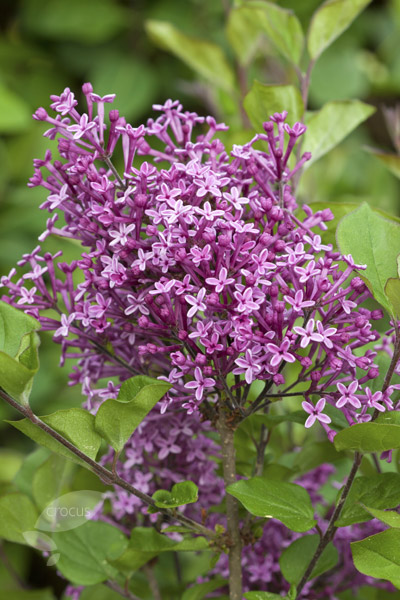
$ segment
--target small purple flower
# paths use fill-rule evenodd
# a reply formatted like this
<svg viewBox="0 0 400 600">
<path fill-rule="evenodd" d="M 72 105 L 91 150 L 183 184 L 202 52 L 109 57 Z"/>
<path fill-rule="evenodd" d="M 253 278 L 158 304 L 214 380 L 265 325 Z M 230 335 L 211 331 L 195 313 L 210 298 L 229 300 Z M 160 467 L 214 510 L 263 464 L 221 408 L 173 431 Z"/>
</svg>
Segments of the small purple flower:
<svg viewBox="0 0 400 600">
<path fill-rule="evenodd" d="M 208 388 L 212 388 L 215 384 L 215 380 L 213 378 L 205 377 L 204 376 L 200 368 L 196 367 L 194 372 L 195 380 L 189 382 L 185 384 L 185 388 L 192 389 L 196 390 L 195 393 L 196 400 L 201 401 L 203 397 L 204 390 Z"/>
<path fill-rule="evenodd" d="M 383 395 L 381 391 L 378 391 L 373 394 L 369 387 L 366 387 L 365 390 L 367 401 L 367 405 L 370 407 L 374 408 L 380 412 L 385 412 L 385 407 L 381 404 L 378 402 L 382 401 Z"/>
<path fill-rule="evenodd" d="M 205 311 L 207 307 L 203 300 L 205 296 L 206 292 L 206 288 L 201 288 L 198 293 L 197 297 L 190 295 L 185 295 L 185 300 L 192 306 L 188 312 L 188 318 L 192 317 L 199 311 Z"/>
<path fill-rule="evenodd" d="M 357 396 L 355 396 L 355 393 L 358 389 L 359 385 L 357 380 L 353 380 L 348 387 L 341 383 L 337 383 L 337 388 L 341 395 L 339 399 L 336 403 L 337 408 L 341 408 L 349 403 L 355 408 L 361 408 L 361 403 Z"/>
<path fill-rule="evenodd" d="M 61 336 L 66 338 L 69 334 L 69 329 L 71 324 L 75 318 L 75 313 L 71 313 L 68 317 L 64 314 L 61 315 L 61 327 L 60 327 L 55 331 L 54 336 L 55 337 Z"/>
<path fill-rule="evenodd" d="M 270 361 L 270 365 L 273 367 L 279 366 L 282 361 L 283 360 L 291 363 L 295 362 L 295 356 L 287 351 L 290 346 L 290 342 L 287 338 L 282 341 L 280 347 L 272 343 L 267 343 L 267 348 L 273 355 Z"/>
<path fill-rule="evenodd" d="M 249 348 L 245 353 L 245 357 L 235 359 L 235 363 L 239 366 L 233 370 L 233 374 L 240 374 L 245 373 L 245 379 L 248 384 L 251 384 L 256 378 L 257 374 L 259 374 L 261 370 L 261 366 L 256 362 L 256 357 L 254 357 L 252 352 Z"/>
<path fill-rule="evenodd" d="M 328 424 L 332 421 L 329 416 L 322 413 L 325 407 L 326 402 L 325 398 L 320 398 L 315 406 L 307 401 L 303 401 L 302 404 L 303 409 L 310 415 L 307 419 L 305 423 L 305 427 L 308 428 L 312 427 L 316 420 L 320 421 L 322 423 Z"/>
<path fill-rule="evenodd" d="M 67 127 L 68 131 L 74 133 L 74 139 L 79 139 L 85 135 L 91 129 L 97 125 L 93 121 L 89 121 L 88 115 L 84 113 L 80 118 L 79 124 L 75 124 Z"/>
<path fill-rule="evenodd" d="M 236 281 L 232 278 L 228 278 L 228 272 L 226 268 L 222 267 L 219 273 L 218 278 L 213 277 L 211 278 L 207 278 L 206 281 L 209 285 L 215 286 L 215 291 L 218 293 L 222 292 L 226 286 L 231 284 Z"/>
<path fill-rule="evenodd" d="M 297 334 L 301 336 L 301 340 L 300 345 L 302 348 L 306 348 L 310 342 L 322 342 L 324 339 L 321 333 L 317 333 L 314 331 L 315 323 L 314 319 L 309 319 L 309 320 L 304 328 L 299 326 L 293 327 L 293 329 Z"/>
</svg>

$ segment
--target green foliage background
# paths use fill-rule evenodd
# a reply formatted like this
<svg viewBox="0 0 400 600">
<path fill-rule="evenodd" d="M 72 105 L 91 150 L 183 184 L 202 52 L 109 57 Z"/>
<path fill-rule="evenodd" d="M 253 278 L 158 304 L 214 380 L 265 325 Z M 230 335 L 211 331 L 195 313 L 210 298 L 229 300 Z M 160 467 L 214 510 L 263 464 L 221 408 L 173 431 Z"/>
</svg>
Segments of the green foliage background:
<svg viewBox="0 0 400 600">
<path fill-rule="evenodd" d="M 82 82 L 91 81 L 97 94 L 117 93 L 115 105 L 135 127 L 152 115 L 151 104 L 170 98 L 180 98 L 186 109 L 214 115 L 231 126 L 233 134 L 226 137 L 226 143 L 246 141 L 252 134 L 238 106 L 255 79 L 268 84 L 295 83 L 295 74 L 289 64 L 281 58 L 265 36 L 255 44 L 254 59 L 248 68 L 241 66 L 228 40 L 226 24 L 230 0 L 5 0 L 1 2 L 0 51 L 0 273 L 8 273 L 23 253 L 28 252 L 37 244 L 37 237 L 44 228 L 47 215 L 36 207 L 46 198 L 43 188 L 28 189 L 26 184 L 33 171 L 32 159 L 43 157 L 49 141 L 40 135 L 47 128 L 30 117 L 38 106 L 48 107 L 50 94 L 58 94 L 67 86 L 74 90 L 79 99 Z M 310 91 L 309 108 L 316 111 L 327 101 L 357 98 L 378 107 L 377 112 L 341 144 L 310 168 L 302 179 L 299 196 L 308 202 L 365 202 L 396 215 L 400 214 L 399 197 L 399 180 L 374 156 L 363 148 L 372 147 L 394 152 L 381 109 L 382 105 L 394 106 L 400 94 L 400 0 L 374 0 L 349 29 L 322 56 L 314 69 Z M 166 50 L 160 49 L 146 24 L 149 20 L 170 22 L 184 34 L 212 42 L 221 47 L 241 83 L 241 89 L 236 96 L 208 82 Z M 68 368 L 58 369 L 58 352 L 52 347 L 51 338 L 43 334 L 42 339 L 41 372 L 34 385 L 32 404 L 35 411 L 43 415 L 63 407 L 80 406 L 80 391 L 66 386 Z M 0 432 L 2 449 L 0 453 L 0 491 L 7 488 L 21 464 L 29 443 L 2 421 L 11 415 L 8 409 L 0 405 Z M 12 546 L 8 550 L 17 570 L 25 575 L 31 572 L 30 580 L 35 586 L 35 569 L 42 577 L 54 577 L 51 570 L 44 571 L 39 556 L 25 548 Z M 306 29 L 314 10 L 321 4 L 321 0 L 278 0 L 276 5 L 293 9 Z M 0 561 L 0 599 L 9 577 Z M 68 257 L 75 253 L 77 249 L 63 242 L 60 246 Z M 45 248 L 54 252 L 60 248 L 53 240 Z"/>
</svg>

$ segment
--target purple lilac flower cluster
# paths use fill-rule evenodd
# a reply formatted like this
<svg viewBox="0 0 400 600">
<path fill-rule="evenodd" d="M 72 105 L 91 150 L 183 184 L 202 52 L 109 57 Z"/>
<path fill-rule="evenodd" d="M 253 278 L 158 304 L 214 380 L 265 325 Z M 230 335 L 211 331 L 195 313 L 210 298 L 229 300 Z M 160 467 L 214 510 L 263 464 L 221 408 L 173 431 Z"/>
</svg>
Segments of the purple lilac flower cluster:
<svg viewBox="0 0 400 600">
<path fill-rule="evenodd" d="M 56 264 L 57 255 L 41 254 L 39 246 L 19 263 L 30 268 L 16 283 L 3 276 L 2 283 L 10 288 L 10 301 L 40 319 L 43 329 L 54 330 L 54 340 L 62 343 L 63 355 L 81 359 L 71 378 L 73 383 L 95 382 L 101 377 L 146 373 L 167 379 L 173 386 L 161 409 L 166 410 L 168 403 L 177 403 L 193 414 L 204 399 L 224 390 L 233 409 L 245 403 L 252 381 L 265 380 L 266 391 L 274 384 L 282 392 L 285 381 L 283 366 L 298 361 L 301 366 L 300 379 L 310 383 L 303 407 L 308 415 L 306 427 L 319 420 L 332 440 L 331 418 L 323 413 L 326 400 L 341 409 L 350 424 L 371 419 L 370 409 L 392 409 L 391 388 L 383 395 L 362 386 L 379 374 L 369 343 L 379 339 L 370 322 L 381 317 L 381 310 L 371 311 L 360 306 L 370 294 L 361 279 L 352 275 L 359 269 L 350 256 L 340 256 L 312 230 L 333 218 L 330 210 L 316 212 L 304 205 L 305 218 L 299 221 L 290 181 L 309 157 L 308 152 L 295 164 L 293 147 L 306 128 L 298 122 L 291 127 L 285 121 L 287 113 L 275 114 L 264 125 L 265 132 L 229 153 L 215 134 L 227 127 L 183 110 L 178 102 L 167 101 L 164 106 L 154 106 L 161 116 L 133 129 L 116 110 L 110 110 L 107 140 L 104 108 L 115 96 L 98 97 L 87 83 L 82 88 L 87 102 L 87 113 L 79 114 L 73 93 L 67 88 L 60 96 L 52 96 L 55 119 L 40 107 L 33 116 L 51 125 L 44 135 L 57 141 L 62 162 L 47 152 L 44 161 L 36 160 L 31 186 L 42 185 L 50 194 L 41 207 L 52 213 L 41 241 L 51 234 L 78 240 L 88 249 L 77 262 Z M 121 177 L 110 160 L 119 139 L 122 143 L 124 167 Z M 41 315 L 45 309 L 59 307 L 61 321 Z M 85 281 L 74 287 L 74 271 L 81 270 Z M 195 126 L 204 126 L 203 133 L 191 140 Z M 325 396 L 314 407 L 311 394 Z M 236 382 L 228 387 L 226 377 L 233 372 Z M 63 213 L 65 223 L 58 227 L 59 212 Z"/>
<path fill-rule="evenodd" d="M 39 246 L 18 263 L 27 271 L 15 282 L 16 269 L 1 281 L 10 294 L 3 299 L 35 316 L 62 346 L 62 361 L 70 357 L 78 361 L 71 374 L 71 384 L 81 384 L 88 409 L 94 412 L 106 398 L 118 396 L 119 382 L 135 374 L 144 374 L 170 381 L 171 391 L 135 432 L 117 466 L 119 472 L 146 494 L 188 478 L 200 485 L 200 504 L 206 510 L 222 500 L 223 484 L 216 471 L 217 444 L 208 436 L 210 407 L 222 392 L 233 412 L 260 406 L 273 390 L 275 395 L 285 391 L 284 365 L 296 362 L 300 365 L 299 380 L 309 383 L 303 404 L 309 428 L 318 419 L 332 441 L 335 432 L 324 410 L 327 402 L 341 410 L 350 424 L 370 420 L 372 410 L 391 410 L 393 386 L 383 394 L 371 392 L 368 382 L 379 375 L 371 345 L 379 339 L 370 322 L 381 317 L 381 310 L 371 311 L 360 305 L 371 295 L 355 272 L 363 268 L 323 243 L 314 228 L 324 231 L 333 214 L 328 210 L 315 212 L 303 205 L 305 218 L 297 218 L 292 178 L 310 157 L 306 152 L 297 162 L 292 149 L 306 128 L 298 123 L 288 126 L 285 113 L 273 115 L 261 134 L 229 152 L 215 135 L 228 129 L 211 118 L 184 111 L 177 101 L 154 107 L 161 115 L 134 129 L 116 110 L 110 110 L 106 124 L 105 104 L 113 101 L 114 95 L 99 97 L 88 83 L 83 85 L 88 111 L 80 115 L 74 95 L 69 89 L 52 99 L 53 118 L 41 107 L 33 117 L 50 125 L 44 136 L 57 141 L 61 161 L 47 152 L 44 159 L 35 161 L 35 172 L 28 185 L 45 187 L 49 197 L 40 207 L 51 213 L 41 243 L 51 234 L 79 241 L 86 250 L 72 263 L 59 262 L 61 253 L 43 253 Z M 276 580 L 276 590 L 283 588 L 278 574 L 280 549 L 296 538 L 273 519 L 254 547 L 245 549 L 245 586 L 260 589 Z M 110 494 L 113 517 L 125 527 L 136 523 L 144 509 L 135 498 L 117 490 Z M 265 389 L 256 401 L 248 391 L 254 380 L 263 380 Z M 122 176 L 111 159 L 119 140 L 122 146 Z M 327 598 L 343 585 L 343 578 L 333 580 Z M 311 489 L 314 475 L 301 484 Z M 216 569 L 223 573 L 226 566 L 222 558 Z M 352 566 L 349 586 L 356 581 Z M 367 579 L 358 574 L 357 583 Z M 192 504 L 185 511 L 197 510 Z"/>
</svg>

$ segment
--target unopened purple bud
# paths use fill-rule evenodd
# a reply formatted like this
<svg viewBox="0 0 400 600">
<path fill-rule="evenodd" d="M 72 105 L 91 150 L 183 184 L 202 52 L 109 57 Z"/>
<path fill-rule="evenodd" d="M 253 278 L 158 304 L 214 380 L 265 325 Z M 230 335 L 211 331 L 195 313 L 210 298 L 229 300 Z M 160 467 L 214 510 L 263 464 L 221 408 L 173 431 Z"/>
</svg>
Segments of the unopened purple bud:
<svg viewBox="0 0 400 600">
<path fill-rule="evenodd" d="M 383 318 L 383 311 L 379 309 L 374 309 L 376 310 L 371 311 L 371 317 L 369 317 L 373 320 L 379 320 Z"/>
<path fill-rule="evenodd" d="M 277 386 L 282 385 L 285 383 L 285 379 L 283 375 L 280 373 L 278 373 L 273 376 L 273 378 L 274 384 Z"/>
<path fill-rule="evenodd" d="M 361 315 L 357 317 L 355 321 L 355 326 L 360 329 L 365 326 L 366 322 L 365 318 Z"/>
<path fill-rule="evenodd" d="M 82 91 L 84 95 L 88 95 L 92 93 L 93 91 L 93 87 L 91 83 L 89 82 L 87 82 L 82 85 Z"/>
<path fill-rule="evenodd" d="M 303 368 L 307 369 L 311 367 L 312 363 L 312 361 L 309 357 L 305 356 L 307 357 L 302 357 L 300 358 L 300 362 Z"/>
<path fill-rule="evenodd" d="M 205 366 L 203 369 L 203 371 L 204 375 L 209 376 L 211 376 L 213 373 L 213 368 L 210 366 Z"/>
<path fill-rule="evenodd" d="M 188 337 L 188 332 L 185 330 L 180 330 L 178 334 L 178 338 L 183 341 L 185 341 Z"/>
<path fill-rule="evenodd" d="M 316 383 L 320 380 L 322 376 L 320 372 L 318 371 L 313 371 L 311 374 L 311 380 L 315 383 Z"/>
<path fill-rule="evenodd" d="M 218 239 L 218 244 L 223 247 L 227 247 L 230 245 L 231 241 L 230 236 L 226 234 L 221 234 Z"/>
<path fill-rule="evenodd" d="M 146 206 L 147 204 L 147 196 L 144 194 L 137 194 L 135 197 L 135 205 L 138 207 L 142 208 Z"/>
<path fill-rule="evenodd" d="M 271 235 L 267 233 L 264 233 L 260 236 L 259 241 L 260 245 L 267 247 L 271 244 L 272 237 Z M 271 205 L 272 207 L 272 202 Z"/>
<path fill-rule="evenodd" d="M 199 352 L 196 356 L 195 361 L 196 364 L 200 366 L 204 366 L 206 364 L 207 360 L 206 356 L 200 353 Z"/>
<path fill-rule="evenodd" d="M 368 373 L 367 374 L 369 379 L 374 379 L 378 377 L 379 375 L 379 368 L 373 367 L 368 371 Z"/>
<path fill-rule="evenodd" d="M 48 119 L 48 114 L 46 110 L 42 107 L 41 107 L 37 109 L 33 115 L 33 117 L 35 120 L 44 121 Z"/>
<path fill-rule="evenodd" d="M 341 370 L 343 363 L 340 359 L 332 355 L 330 355 L 329 359 L 329 363 L 331 367 L 335 370 Z"/>
<path fill-rule="evenodd" d="M 173 352 L 171 355 L 171 359 L 173 363 L 179 366 L 182 366 L 186 364 L 186 358 L 183 354 L 182 352 L 178 351 L 177 352 Z"/>
<path fill-rule="evenodd" d="M 279 287 L 275 284 L 273 284 L 269 289 L 270 296 L 273 297 L 277 297 L 279 294 Z"/>
<path fill-rule="evenodd" d="M 281 301 L 277 301 L 274 308 L 277 313 L 283 313 L 285 309 L 285 303 Z"/>
<path fill-rule="evenodd" d="M 360 277 L 355 277 L 351 280 L 350 285 L 353 289 L 354 289 L 358 291 L 364 287 L 364 283 Z"/>
<path fill-rule="evenodd" d="M 109 120 L 112 122 L 117 122 L 119 118 L 119 113 L 118 109 L 112 109 L 109 113 Z"/>
<path fill-rule="evenodd" d="M 284 250 L 286 246 L 286 244 L 284 240 L 277 240 L 274 245 L 274 251 L 276 252 L 280 252 Z"/>
<path fill-rule="evenodd" d="M 149 323 L 149 319 L 144 315 L 141 315 L 138 320 L 138 325 L 143 328 L 144 328 L 148 327 Z"/>
</svg>

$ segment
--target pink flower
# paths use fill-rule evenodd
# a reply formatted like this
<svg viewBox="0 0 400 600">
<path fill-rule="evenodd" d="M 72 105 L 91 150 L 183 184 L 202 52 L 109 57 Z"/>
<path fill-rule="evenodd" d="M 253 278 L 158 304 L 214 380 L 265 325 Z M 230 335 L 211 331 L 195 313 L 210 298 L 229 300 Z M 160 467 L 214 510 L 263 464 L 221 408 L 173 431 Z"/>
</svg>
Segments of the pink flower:
<svg viewBox="0 0 400 600">
<path fill-rule="evenodd" d="M 325 407 L 326 402 L 325 398 L 320 398 L 315 406 L 307 401 L 302 402 L 302 406 L 305 411 L 310 415 L 307 419 L 305 423 L 305 428 L 310 428 L 314 424 L 316 420 L 327 424 L 331 422 L 331 420 L 329 416 L 322 413 Z"/>
</svg>

